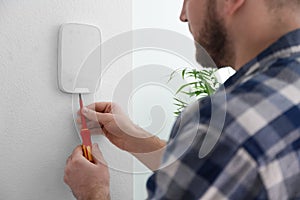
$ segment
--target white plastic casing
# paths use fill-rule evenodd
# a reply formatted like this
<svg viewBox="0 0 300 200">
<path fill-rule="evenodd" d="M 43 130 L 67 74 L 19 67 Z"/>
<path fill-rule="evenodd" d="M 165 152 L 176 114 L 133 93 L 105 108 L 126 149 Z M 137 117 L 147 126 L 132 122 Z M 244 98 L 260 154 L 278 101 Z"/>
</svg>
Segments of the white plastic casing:
<svg viewBox="0 0 300 200">
<path fill-rule="evenodd" d="M 97 90 L 97 86 L 99 82 L 101 73 L 100 53 L 101 34 L 99 29 L 95 26 L 83 24 L 70 23 L 62 25 L 59 31 L 58 50 L 58 82 L 60 90 L 67 93 L 93 93 Z"/>
</svg>

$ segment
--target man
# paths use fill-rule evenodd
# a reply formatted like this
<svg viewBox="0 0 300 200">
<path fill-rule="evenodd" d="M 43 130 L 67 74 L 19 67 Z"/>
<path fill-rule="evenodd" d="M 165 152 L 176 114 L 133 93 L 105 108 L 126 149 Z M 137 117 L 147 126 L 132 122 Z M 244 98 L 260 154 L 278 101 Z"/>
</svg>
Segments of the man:
<svg viewBox="0 0 300 200">
<path fill-rule="evenodd" d="M 226 66 L 233 66 L 238 72 L 224 84 L 225 90 L 220 90 L 210 98 L 205 98 L 188 108 L 176 122 L 173 128 L 168 146 L 165 142 L 137 127 L 128 119 L 116 105 L 109 103 L 97 103 L 82 110 L 86 117 L 91 120 L 90 125 L 91 130 L 98 122 L 102 127 L 103 133 L 111 142 L 120 148 L 133 154 L 153 170 L 158 169 L 148 181 L 147 186 L 150 199 L 300 199 L 300 79 L 300 0 L 185 0 L 180 18 L 184 22 L 188 22 L 195 41 L 204 47 L 219 67 Z M 65 181 L 71 188 L 75 196 L 79 199 L 109 199 L 109 175 L 104 159 L 96 145 L 93 149 L 94 163 L 89 163 L 82 155 L 81 147 L 77 147 L 67 161 L 65 172 Z M 224 122 L 218 142 L 210 153 L 203 158 L 198 154 L 209 131 L 210 122 L 213 117 L 213 108 L 220 114 L 225 113 Z M 221 104 L 218 100 L 226 95 L 226 104 Z M 178 154 L 183 146 L 187 147 L 182 154 Z M 154 155 L 141 154 L 155 151 Z M 211 131 L 212 136 L 217 132 L 216 128 Z M 159 162 L 163 154 L 162 164 Z"/>
</svg>

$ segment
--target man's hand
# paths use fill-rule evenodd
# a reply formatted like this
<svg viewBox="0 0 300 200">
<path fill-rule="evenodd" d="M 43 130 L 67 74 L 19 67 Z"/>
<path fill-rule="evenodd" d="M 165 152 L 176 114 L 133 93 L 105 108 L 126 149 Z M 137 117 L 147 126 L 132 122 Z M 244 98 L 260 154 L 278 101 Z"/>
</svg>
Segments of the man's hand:
<svg viewBox="0 0 300 200">
<path fill-rule="evenodd" d="M 92 149 L 92 153 L 94 161 L 94 163 L 92 163 L 86 159 L 83 155 L 81 146 L 76 147 L 73 152 L 69 157 L 66 164 L 64 180 L 66 184 L 68 184 L 72 191 L 75 197 L 79 200 L 106 200 L 110 199 L 109 184 L 109 173 L 108 168 L 100 150 L 98 146 L 94 144 Z"/>
<path fill-rule="evenodd" d="M 115 145 L 119 148 L 128 152 L 133 153 L 147 153 L 156 151 L 161 149 L 165 146 L 165 142 L 154 136 L 137 126 L 124 114 L 119 106 L 113 103 L 107 102 L 100 102 L 98 103 L 92 104 L 84 108 L 82 112 L 87 119 L 87 123 L 88 127 L 92 134 L 98 133 L 103 134 Z M 81 123 L 80 117 L 76 120 Z"/>
<path fill-rule="evenodd" d="M 107 102 L 100 102 L 88 106 L 83 109 L 82 112 L 87 119 L 87 125 L 92 134 L 104 134 L 110 141 L 112 143 L 121 149 L 131 153 L 143 163 L 150 169 L 154 171 L 158 169 L 160 165 L 161 159 L 165 149 L 166 142 L 151 134 L 136 125 L 124 114 L 119 106 L 113 103 Z M 79 116 L 77 120 L 79 124 L 81 121 Z"/>
</svg>

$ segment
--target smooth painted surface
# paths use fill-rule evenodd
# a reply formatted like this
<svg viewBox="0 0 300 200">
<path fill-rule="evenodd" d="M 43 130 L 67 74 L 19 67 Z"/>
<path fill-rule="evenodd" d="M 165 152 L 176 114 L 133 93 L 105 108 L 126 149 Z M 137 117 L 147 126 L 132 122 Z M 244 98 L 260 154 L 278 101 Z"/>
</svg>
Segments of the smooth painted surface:
<svg viewBox="0 0 300 200">
<path fill-rule="evenodd" d="M 94 24 L 102 30 L 102 41 L 104 42 L 113 36 L 125 31 L 130 30 L 132 25 L 131 6 L 131 0 L 91 0 L 87 1 L 73 0 L 0 0 L 0 7 L 0 92 L 1 96 L 0 101 L 0 144 L 1 148 L 0 155 L 0 199 L 11 200 L 51 200 L 55 199 L 60 200 L 74 199 L 70 190 L 63 182 L 64 167 L 67 157 L 80 141 L 73 124 L 73 113 L 77 111 L 72 109 L 72 96 L 61 92 L 58 88 L 57 81 L 57 44 L 58 30 L 61 24 L 71 22 Z M 120 77 L 131 68 L 131 57 L 121 63 L 117 63 L 109 68 L 103 76 L 101 90 L 97 94 L 97 100 L 111 100 L 113 88 Z M 111 185 L 112 199 L 132 199 L 132 175 L 115 168 L 110 170 L 111 174 Z M 125 160 L 124 153 L 113 148 L 103 137 L 96 138 L 109 163 L 114 165 L 118 164 L 128 168 L 132 168 L 132 163 L 129 156 Z M 95 100 L 89 96 L 84 96 L 86 104 Z M 78 99 L 74 96 L 74 100 Z"/>
<path fill-rule="evenodd" d="M 154 68 L 159 65 L 161 69 L 151 73 L 147 73 L 147 77 L 151 77 L 153 81 L 149 81 L 139 87 L 136 85 L 142 74 L 135 70 L 133 74 L 133 83 L 134 87 L 138 88 L 134 94 L 132 99 L 133 103 L 133 118 L 137 124 L 163 139 L 168 139 L 172 127 L 175 120 L 175 117 L 173 113 L 176 109 L 173 98 L 174 94 L 178 88 L 168 82 L 171 72 L 175 70 L 186 67 L 191 67 L 190 62 L 181 58 L 183 57 L 170 53 L 174 49 L 154 49 L 150 50 L 146 48 L 133 53 L 133 63 L 134 69 L 145 68 L 143 67 Z M 146 28 L 150 28 L 166 29 L 180 35 L 184 35 L 192 40 L 187 24 L 182 23 L 179 19 L 182 4 L 183 0 L 133 0 L 133 29 Z M 134 179 L 134 199 L 138 200 L 147 198 L 146 185 L 146 180 L 153 173 L 149 170 L 138 161 L 134 159 L 134 168 L 135 172 Z M 163 38 L 158 35 L 153 36 L 153 40 L 159 43 L 169 38 Z M 157 82 L 157 76 L 161 80 Z"/>
</svg>

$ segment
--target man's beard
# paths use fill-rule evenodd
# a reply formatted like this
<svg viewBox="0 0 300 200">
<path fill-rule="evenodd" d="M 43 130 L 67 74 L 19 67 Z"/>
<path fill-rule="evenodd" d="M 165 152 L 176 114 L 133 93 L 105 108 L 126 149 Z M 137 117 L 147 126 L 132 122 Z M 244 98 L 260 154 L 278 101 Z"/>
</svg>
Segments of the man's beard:
<svg viewBox="0 0 300 200">
<path fill-rule="evenodd" d="M 214 0 L 212 1 L 208 1 L 207 12 L 207 17 L 204 22 L 204 26 L 199 34 L 199 38 L 195 38 L 196 40 L 196 58 L 198 63 L 205 67 L 213 67 L 211 66 L 205 66 L 207 62 L 207 55 L 205 55 L 204 48 L 213 60 L 218 68 L 220 68 L 233 65 L 234 54 L 233 51 L 232 44 L 229 39 L 226 29 L 223 24 L 224 24 L 223 20 L 219 18 L 215 8 L 216 8 Z M 202 44 L 203 48 L 200 46 Z"/>
</svg>

